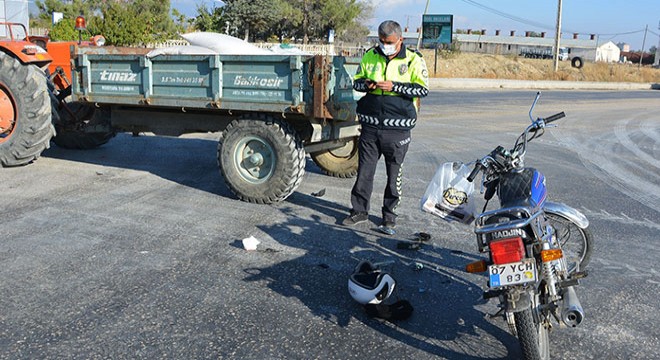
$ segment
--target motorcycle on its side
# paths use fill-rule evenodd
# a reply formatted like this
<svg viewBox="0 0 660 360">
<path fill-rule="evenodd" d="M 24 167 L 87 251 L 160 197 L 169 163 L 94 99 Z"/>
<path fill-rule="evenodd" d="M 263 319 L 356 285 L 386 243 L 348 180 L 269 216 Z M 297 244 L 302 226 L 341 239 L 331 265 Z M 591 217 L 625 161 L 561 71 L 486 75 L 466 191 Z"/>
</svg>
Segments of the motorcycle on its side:
<svg viewBox="0 0 660 360">
<path fill-rule="evenodd" d="M 539 170 L 524 166 L 524 159 L 528 143 L 542 135 L 550 123 L 564 117 L 563 112 L 544 118 L 533 119 L 532 113 L 540 96 L 538 92 L 529 113 L 532 122 L 518 138 L 512 149 L 508 150 L 501 146 L 477 161 L 467 179 L 470 183 L 481 172 L 485 203 L 482 213 L 475 218 L 475 231 L 479 251 L 488 254 L 488 259 L 474 262 L 466 265 L 466 271 L 472 273 L 487 272 L 489 277 L 484 299 L 498 298 L 500 309 L 496 315 L 504 316 L 513 335 L 518 338 L 525 359 L 550 359 L 549 334 L 554 325 L 576 327 L 584 320 L 584 312 L 574 289 L 587 274 L 584 269 L 589 261 L 593 246 L 588 219 L 577 210 L 563 204 L 547 201 L 546 179 Z M 501 206 L 494 210 L 486 211 L 488 203 L 496 193 Z"/>
</svg>

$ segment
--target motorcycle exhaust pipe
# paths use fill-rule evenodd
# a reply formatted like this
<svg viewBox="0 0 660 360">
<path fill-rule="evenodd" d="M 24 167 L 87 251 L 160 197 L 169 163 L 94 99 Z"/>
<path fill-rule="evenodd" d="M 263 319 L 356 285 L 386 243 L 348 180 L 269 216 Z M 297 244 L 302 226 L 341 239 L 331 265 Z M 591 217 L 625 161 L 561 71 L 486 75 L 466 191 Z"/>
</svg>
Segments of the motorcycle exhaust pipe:
<svg viewBox="0 0 660 360">
<path fill-rule="evenodd" d="M 581 323 L 584 318 L 584 314 L 583 309 L 572 285 L 564 289 L 561 317 L 562 321 L 568 326 L 573 327 L 577 327 Z"/>
</svg>

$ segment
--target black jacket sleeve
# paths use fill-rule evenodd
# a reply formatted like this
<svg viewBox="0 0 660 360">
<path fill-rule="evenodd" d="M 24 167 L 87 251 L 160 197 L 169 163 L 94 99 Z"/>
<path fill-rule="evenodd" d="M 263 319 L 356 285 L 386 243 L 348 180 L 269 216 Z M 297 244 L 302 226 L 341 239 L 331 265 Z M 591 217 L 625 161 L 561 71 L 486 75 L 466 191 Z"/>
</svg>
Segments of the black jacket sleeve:
<svg viewBox="0 0 660 360">
<path fill-rule="evenodd" d="M 428 89 L 420 84 L 411 83 L 393 82 L 393 87 L 392 91 L 404 97 L 413 98 L 420 98 L 428 96 Z"/>
<path fill-rule="evenodd" d="M 362 92 L 369 92 L 366 82 L 367 79 L 363 78 L 358 78 L 360 79 L 355 79 L 353 82 L 353 88 L 355 91 Z"/>
</svg>

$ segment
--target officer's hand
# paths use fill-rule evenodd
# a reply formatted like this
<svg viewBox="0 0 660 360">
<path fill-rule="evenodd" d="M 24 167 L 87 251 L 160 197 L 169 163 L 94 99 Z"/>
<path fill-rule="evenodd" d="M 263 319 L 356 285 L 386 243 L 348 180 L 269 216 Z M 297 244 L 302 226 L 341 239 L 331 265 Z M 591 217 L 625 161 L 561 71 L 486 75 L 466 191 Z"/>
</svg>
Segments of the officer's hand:
<svg viewBox="0 0 660 360">
<path fill-rule="evenodd" d="M 382 90 L 385 91 L 391 91 L 393 87 L 393 82 L 391 81 L 379 81 L 381 82 L 377 82 L 377 88 Z"/>
<path fill-rule="evenodd" d="M 370 79 L 366 79 L 365 82 L 366 85 L 369 90 L 375 90 L 377 87 L 377 82 L 374 81 Z"/>
</svg>

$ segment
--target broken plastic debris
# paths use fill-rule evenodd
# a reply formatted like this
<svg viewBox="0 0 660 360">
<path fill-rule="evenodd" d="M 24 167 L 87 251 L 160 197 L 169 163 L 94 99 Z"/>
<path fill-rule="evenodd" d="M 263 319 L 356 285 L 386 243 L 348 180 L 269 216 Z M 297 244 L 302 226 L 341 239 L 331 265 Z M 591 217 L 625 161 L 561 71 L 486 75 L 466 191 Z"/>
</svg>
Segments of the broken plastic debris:
<svg viewBox="0 0 660 360">
<path fill-rule="evenodd" d="M 420 232 L 416 234 L 417 236 L 417 240 L 420 241 L 426 242 L 430 240 L 431 239 L 431 235 L 428 233 L 422 232 Z"/>
<path fill-rule="evenodd" d="M 250 236 L 250 237 L 243 239 L 242 242 L 244 248 L 249 251 L 253 251 L 256 250 L 258 244 L 260 244 L 260 241 L 253 236 Z"/>
<path fill-rule="evenodd" d="M 315 197 L 321 197 L 325 195 L 326 191 L 326 189 L 324 188 L 320 190 L 320 191 L 312 193 L 311 195 Z"/>
</svg>

